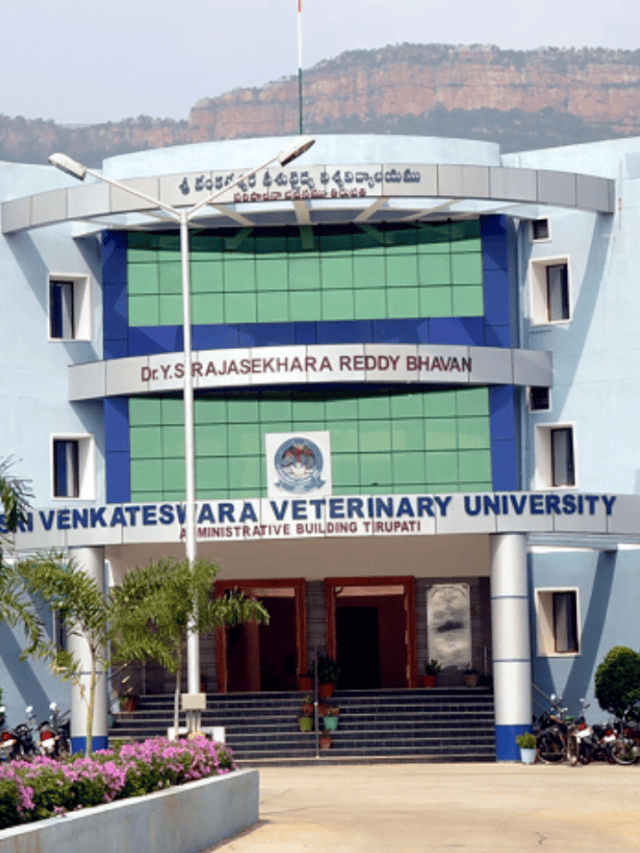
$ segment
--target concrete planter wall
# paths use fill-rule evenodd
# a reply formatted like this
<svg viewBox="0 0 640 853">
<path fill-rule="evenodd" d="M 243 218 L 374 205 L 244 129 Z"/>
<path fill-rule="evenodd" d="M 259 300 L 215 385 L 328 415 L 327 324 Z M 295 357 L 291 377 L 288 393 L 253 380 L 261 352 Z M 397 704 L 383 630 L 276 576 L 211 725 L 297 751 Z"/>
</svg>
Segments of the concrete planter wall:
<svg viewBox="0 0 640 853">
<path fill-rule="evenodd" d="M 259 795 L 259 775 L 257 770 L 240 770 L 222 776 L 201 780 L 143 796 L 91 808 L 59 817 L 0 831 L 0 853 L 32 853 L 36 851 L 63 851 L 67 853 L 147 853 L 199 853 L 214 844 L 239 832 L 258 821 Z"/>
</svg>

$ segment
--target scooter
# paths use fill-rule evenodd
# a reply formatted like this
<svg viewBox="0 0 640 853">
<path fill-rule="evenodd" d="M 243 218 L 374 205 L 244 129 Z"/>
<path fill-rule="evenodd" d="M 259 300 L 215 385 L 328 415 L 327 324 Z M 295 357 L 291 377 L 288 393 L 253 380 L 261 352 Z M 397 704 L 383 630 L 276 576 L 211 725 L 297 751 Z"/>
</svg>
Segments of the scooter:
<svg viewBox="0 0 640 853">
<path fill-rule="evenodd" d="M 70 710 L 58 715 L 58 708 L 56 702 L 51 702 L 49 706 L 51 712 L 48 721 L 40 723 L 38 744 L 40 753 L 56 759 L 70 754 Z"/>
</svg>

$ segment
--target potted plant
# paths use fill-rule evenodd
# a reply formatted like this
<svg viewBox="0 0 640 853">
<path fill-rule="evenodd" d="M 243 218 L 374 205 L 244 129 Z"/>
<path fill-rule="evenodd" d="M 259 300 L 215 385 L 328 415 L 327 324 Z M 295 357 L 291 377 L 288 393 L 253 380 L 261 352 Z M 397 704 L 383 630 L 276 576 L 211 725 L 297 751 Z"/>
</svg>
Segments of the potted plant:
<svg viewBox="0 0 640 853">
<path fill-rule="evenodd" d="M 309 694 L 303 699 L 302 714 L 304 716 L 313 716 L 314 708 L 312 696 Z"/>
<path fill-rule="evenodd" d="M 332 744 L 332 739 L 331 732 L 325 729 L 320 736 L 319 741 L 320 749 L 326 750 L 331 748 Z"/>
<path fill-rule="evenodd" d="M 520 749 L 521 761 L 525 764 L 534 764 L 536 759 L 537 751 L 537 743 L 536 736 L 531 732 L 526 732 L 516 736 L 516 742 Z"/>
<path fill-rule="evenodd" d="M 479 670 L 470 667 L 464 670 L 464 679 L 466 687 L 476 687 L 478 683 L 479 675 Z"/>
<path fill-rule="evenodd" d="M 299 690 L 307 692 L 313 690 L 314 686 L 314 669 L 313 662 L 306 672 L 302 673 L 298 673 L 297 680 Z"/>
<path fill-rule="evenodd" d="M 138 696 L 133 694 L 130 687 L 127 692 L 119 695 L 118 700 L 120 711 L 129 714 L 134 713 L 138 704 Z"/>
<path fill-rule="evenodd" d="M 313 731 L 313 723 L 314 721 L 312 716 L 302 715 L 298 719 L 300 731 L 305 733 L 309 733 Z"/>
<path fill-rule="evenodd" d="M 332 695 L 335 687 L 335 683 L 340 672 L 340 668 L 335 660 L 328 655 L 323 654 L 318 657 L 318 670 L 319 694 L 321 698 L 327 698 Z"/>
<path fill-rule="evenodd" d="M 340 709 L 337 707 L 331 707 L 327 709 L 327 714 L 323 716 L 323 722 L 325 731 L 333 731 L 337 730 Z"/>
<path fill-rule="evenodd" d="M 442 668 L 436 659 L 431 659 L 425 663 L 424 667 L 425 673 L 422 679 L 423 687 L 435 687 L 437 683 L 437 677 Z"/>
</svg>

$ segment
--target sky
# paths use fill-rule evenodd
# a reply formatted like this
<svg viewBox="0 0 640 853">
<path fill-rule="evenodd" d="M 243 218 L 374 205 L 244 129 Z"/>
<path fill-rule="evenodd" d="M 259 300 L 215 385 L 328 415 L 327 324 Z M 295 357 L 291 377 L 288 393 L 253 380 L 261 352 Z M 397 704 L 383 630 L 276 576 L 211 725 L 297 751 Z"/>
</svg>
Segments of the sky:
<svg viewBox="0 0 640 853">
<path fill-rule="evenodd" d="M 156 118 L 188 119 L 190 108 L 201 98 L 214 97 L 238 87 L 260 86 L 298 72 L 298 0 L 114 0 L 104 4 L 77 0 L 22 0 L 2 6 L 3 45 L 0 54 L 0 114 L 75 124 L 96 123 L 146 115 Z M 302 64 L 305 69 L 348 50 L 377 48 L 400 43 L 494 44 L 506 49 L 534 49 L 542 46 L 635 49 L 640 48 L 640 17 L 637 0 L 539 0 L 527 3 L 517 0 L 302 0 Z"/>
</svg>

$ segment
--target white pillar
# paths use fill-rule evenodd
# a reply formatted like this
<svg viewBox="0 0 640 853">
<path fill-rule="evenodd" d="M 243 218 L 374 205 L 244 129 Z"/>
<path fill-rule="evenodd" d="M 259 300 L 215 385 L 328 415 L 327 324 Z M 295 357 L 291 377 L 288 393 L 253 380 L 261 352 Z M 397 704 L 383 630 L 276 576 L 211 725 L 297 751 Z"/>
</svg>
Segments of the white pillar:
<svg viewBox="0 0 640 853">
<path fill-rule="evenodd" d="M 86 723 L 90 676 L 90 658 L 87 641 L 79 637 L 69 636 L 69 650 L 81 661 L 81 685 L 72 685 L 71 696 L 71 739 L 73 752 L 84 752 L 86 747 Z M 108 747 L 107 710 L 107 681 L 105 673 L 100 672 L 96 688 L 92 729 L 93 751 Z M 104 547 L 100 547 L 72 548 L 70 554 L 79 568 L 96 581 L 101 590 L 105 591 Z"/>
<path fill-rule="evenodd" d="M 490 536 L 494 699 L 495 707 L 496 760 L 516 760 L 519 756 L 519 750 L 515 741 L 517 735 L 532 729 L 531 670 L 526 534 L 498 534 Z"/>
</svg>

